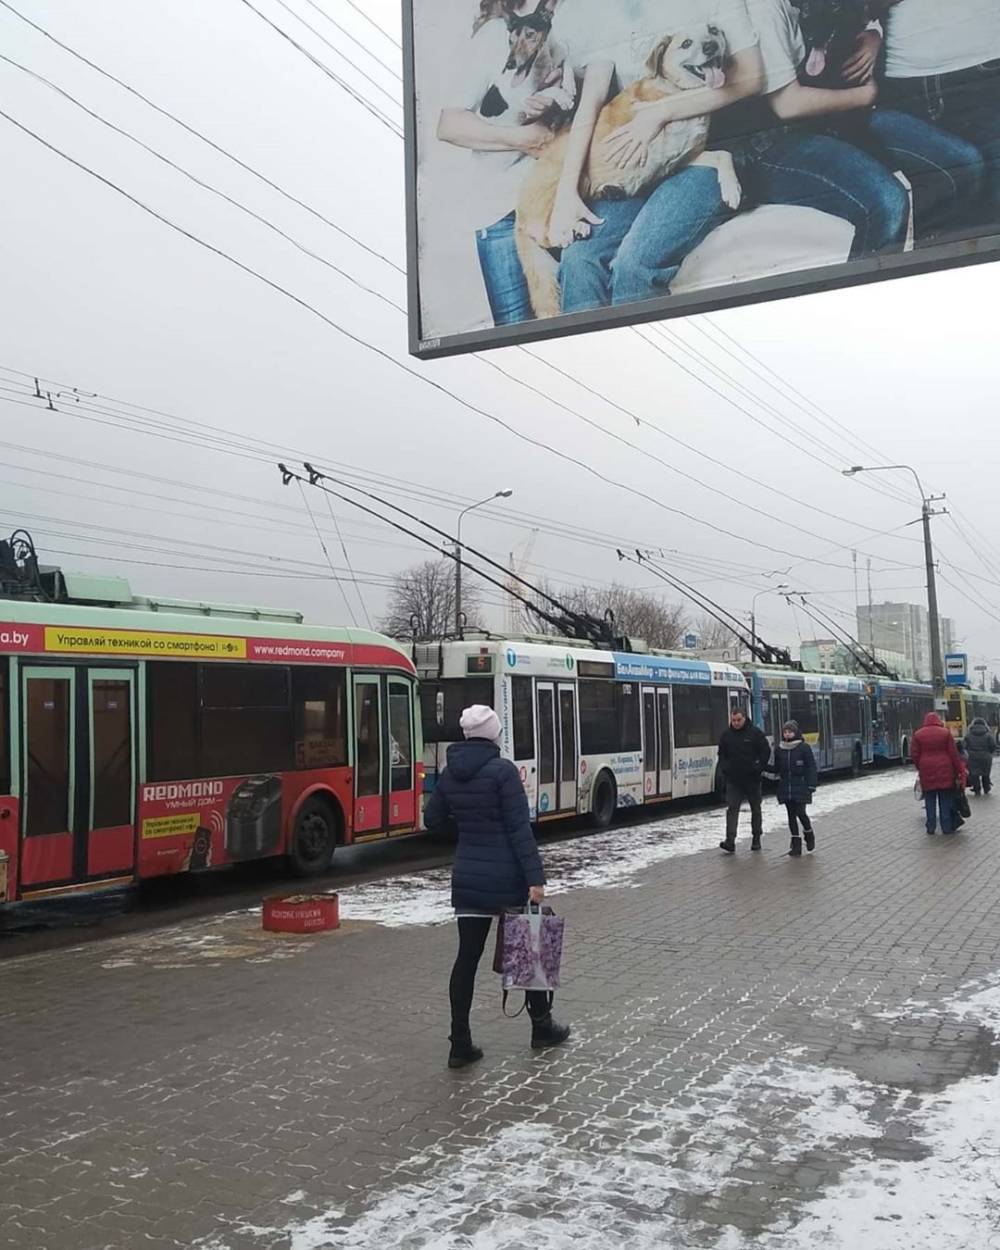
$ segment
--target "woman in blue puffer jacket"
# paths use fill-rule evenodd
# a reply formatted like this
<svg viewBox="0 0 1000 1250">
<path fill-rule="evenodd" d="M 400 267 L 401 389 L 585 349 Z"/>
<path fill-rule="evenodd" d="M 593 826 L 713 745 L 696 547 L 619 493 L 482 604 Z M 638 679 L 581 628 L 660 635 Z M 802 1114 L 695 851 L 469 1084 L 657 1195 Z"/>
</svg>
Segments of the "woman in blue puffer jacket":
<svg viewBox="0 0 1000 1250">
<path fill-rule="evenodd" d="M 782 728 L 782 740 L 776 753 L 776 762 L 778 781 L 778 801 L 786 807 L 791 838 L 789 855 L 801 857 L 803 836 L 807 848 L 811 853 L 815 847 L 815 834 L 807 810 L 818 782 L 817 766 L 811 747 L 802 739 L 798 723 L 790 720 Z"/>
<path fill-rule="evenodd" d="M 460 722 L 466 740 L 449 746 L 446 765 L 424 812 L 424 823 L 431 832 L 455 824 L 459 834 L 452 874 L 452 901 L 458 925 L 459 948 L 450 980 L 451 1024 L 449 1067 L 458 1068 L 482 1058 L 483 1051 L 472 1043 L 469 1020 L 477 970 L 493 920 L 507 908 L 517 908 L 544 899 L 545 874 L 531 826 L 527 799 L 516 765 L 500 756 L 501 725 L 495 711 L 477 704 L 463 711 Z M 532 1024 L 532 1048 L 562 1044 L 571 1030 L 552 1019 L 549 995 L 543 991 L 527 991 L 527 1008 Z"/>
</svg>

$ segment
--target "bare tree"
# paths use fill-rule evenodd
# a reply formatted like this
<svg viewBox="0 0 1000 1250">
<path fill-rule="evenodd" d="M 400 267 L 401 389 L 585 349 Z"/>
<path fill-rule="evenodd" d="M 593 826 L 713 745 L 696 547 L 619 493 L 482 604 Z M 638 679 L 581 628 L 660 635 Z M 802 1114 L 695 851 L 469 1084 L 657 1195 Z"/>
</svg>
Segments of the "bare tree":
<svg viewBox="0 0 1000 1250">
<path fill-rule="evenodd" d="M 736 644 L 737 639 L 732 629 L 727 626 L 721 621 L 707 613 L 703 613 L 693 627 L 692 632 L 698 633 L 698 646 L 704 650 L 722 649 Z"/>
<path fill-rule="evenodd" d="M 613 616 L 613 631 L 616 635 L 643 639 L 654 649 L 673 649 L 678 645 L 685 628 L 685 612 L 681 605 L 668 604 L 657 595 L 616 583 L 608 587 L 582 586 L 553 589 L 546 583 L 542 588 L 554 594 L 572 611 L 603 619 L 609 611 Z M 556 634 L 556 630 L 548 623 L 532 615 L 532 631 L 548 635 Z"/>
<path fill-rule="evenodd" d="M 396 575 L 388 596 L 386 615 L 379 624 L 379 630 L 395 638 L 411 638 L 413 634 L 422 639 L 434 639 L 455 633 L 455 565 L 450 559 L 424 561 Z M 481 605 L 477 588 L 463 583 L 462 605 L 469 627 L 474 628 L 480 617 Z"/>
</svg>

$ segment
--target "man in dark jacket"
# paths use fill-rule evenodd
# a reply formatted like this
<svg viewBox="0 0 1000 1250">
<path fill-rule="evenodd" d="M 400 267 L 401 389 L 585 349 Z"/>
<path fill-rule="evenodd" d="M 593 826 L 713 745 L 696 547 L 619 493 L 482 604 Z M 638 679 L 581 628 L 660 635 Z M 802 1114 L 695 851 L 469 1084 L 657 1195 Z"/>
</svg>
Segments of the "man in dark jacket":
<svg viewBox="0 0 1000 1250">
<path fill-rule="evenodd" d="M 752 835 L 751 850 L 761 849 L 762 821 L 761 775 L 771 759 L 771 748 L 766 736 L 749 722 L 744 712 L 738 708 L 731 713 L 730 725 L 721 736 L 718 747 L 718 765 L 726 784 L 726 839 L 719 844 L 721 849 L 730 854 L 734 853 L 741 805 L 746 799 L 751 809 Z"/>
<path fill-rule="evenodd" d="M 968 758 L 969 778 L 975 794 L 989 794 L 991 789 L 991 773 L 993 760 L 996 750 L 996 740 L 984 718 L 978 717 L 973 720 L 965 737 L 965 746 Z"/>
<path fill-rule="evenodd" d="M 472 1043 L 469 1021 L 477 969 L 495 915 L 544 899 L 545 874 L 531 826 L 527 798 L 516 766 L 499 755 L 500 721 L 493 709 L 475 704 L 463 711 L 460 723 L 466 739 L 448 747 L 447 764 L 423 813 L 425 826 L 432 832 L 454 823 L 458 831 L 458 843 L 452 873 L 452 901 L 459 930 L 459 949 L 450 979 L 451 1022 L 449 1067 L 458 1068 L 482 1058 L 483 1051 Z M 531 1046 L 536 1049 L 563 1043 L 571 1029 L 552 1020 L 550 996 L 543 991 L 526 991 L 527 1008 L 532 1024 Z"/>
</svg>

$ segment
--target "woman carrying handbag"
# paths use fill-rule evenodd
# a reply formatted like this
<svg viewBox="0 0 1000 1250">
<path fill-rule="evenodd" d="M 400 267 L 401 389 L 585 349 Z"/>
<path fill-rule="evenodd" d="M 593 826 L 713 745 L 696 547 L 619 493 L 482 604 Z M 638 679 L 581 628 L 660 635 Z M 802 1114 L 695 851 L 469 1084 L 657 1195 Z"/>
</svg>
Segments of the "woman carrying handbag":
<svg viewBox="0 0 1000 1250">
<path fill-rule="evenodd" d="M 432 832 L 456 825 L 458 842 L 452 873 L 452 901 L 458 926 L 459 948 L 450 979 L 451 1026 L 448 1067 L 461 1068 L 482 1058 L 483 1051 L 472 1043 L 470 1017 L 477 969 L 494 919 L 509 908 L 524 908 L 529 901 L 540 904 L 544 897 L 545 874 L 531 826 L 527 799 L 517 767 L 500 755 L 501 724 L 495 712 L 486 706 L 474 705 L 464 710 L 459 722 L 466 739 L 448 747 L 447 764 L 424 811 L 425 827 Z M 536 1049 L 564 1043 L 571 1029 L 552 1020 L 550 995 L 544 991 L 527 991 L 527 1010 L 532 1023 L 531 1046 Z"/>
</svg>

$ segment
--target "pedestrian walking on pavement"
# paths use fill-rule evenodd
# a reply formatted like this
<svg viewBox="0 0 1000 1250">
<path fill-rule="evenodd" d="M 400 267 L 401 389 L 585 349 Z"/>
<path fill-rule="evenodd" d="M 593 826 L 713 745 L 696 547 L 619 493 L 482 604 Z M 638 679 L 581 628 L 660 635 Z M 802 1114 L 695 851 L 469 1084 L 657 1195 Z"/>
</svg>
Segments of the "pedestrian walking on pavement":
<svg viewBox="0 0 1000 1250">
<path fill-rule="evenodd" d="M 992 764 L 996 749 L 996 740 L 984 718 L 976 717 L 972 722 L 965 737 L 965 746 L 968 758 L 969 777 L 975 794 L 989 794 L 992 788 L 991 777 Z"/>
<path fill-rule="evenodd" d="M 545 874 L 530 821 L 528 801 L 517 767 L 500 755 L 501 724 L 495 712 L 484 705 L 473 705 L 464 710 L 459 722 L 466 739 L 448 747 L 447 764 L 425 809 L 424 822 L 429 831 L 441 830 L 452 824 L 457 827 L 458 841 L 452 873 L 452 901 L 458 926 L 459 948 L 450 978 L 451 1028 L 448 1067 L 459 1068 L 482 1058 L 483 1051 L 472 1043 L 470 1020 L 476 973 L 494 919 L 507 909 L 543 901 Z M 550 995 L 544 991 L 526 991 L 527 1007 L 532 1026 L 531 1045 L 536 1049 L 563 1043 L 571 1029 L 552 1020 Z"/>
<path fill-rule="evenodd" d="M 925 716 L 922 728 L 915 733 L 910 744 L 911 757 L 918 770 L 920 783 L 925 803 L 927 834 L 936 834 L 939 813 L 942 834 L 950 834 L 956 831 L 955 792 L 956 784 L 964 787 L 967 777 L 966 769 L 951 733 L 936 713 L 930 712 Z"/>
<path fill-rule="evenodd" d="M 771 758 L 771 748 L 766 736 L 749 722 L 743 709 L 735 708 L 731 714 L 729 727 L 722 733 L 718 746 L 718 766 L 725 783 L 726 809 L 726 838 L 719 844 L 721 849 L 729 854 L 735 853 L 740 809 L 745 800 L 751 808 L 752 851 L 761 849 L 762 821 L 761 777 Z"/>
<path fill-rule="evenodd" d="M 775 759 L 778 787 L 778 802 L 786 807 L 791 838 L 789 854 L 794 857 L 802 856 L 803 837 L 808 852 L 815 850 L 815 834 L 807 811 L 818 783 L 818 772 L 814 754 L 809 744 L 802 738 L 798 723 L 791 719 L 782 727 L 782 738 Z"/>
</svg>

